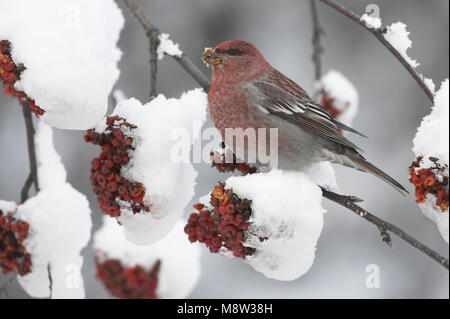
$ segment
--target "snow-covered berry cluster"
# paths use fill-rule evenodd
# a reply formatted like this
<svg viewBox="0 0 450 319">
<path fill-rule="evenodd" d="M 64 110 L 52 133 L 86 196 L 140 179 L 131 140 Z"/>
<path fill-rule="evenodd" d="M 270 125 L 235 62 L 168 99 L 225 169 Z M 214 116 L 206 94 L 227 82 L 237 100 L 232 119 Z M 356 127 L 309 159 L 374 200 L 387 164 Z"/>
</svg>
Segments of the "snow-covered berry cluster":
<svg viewBox="0 0 450 319">
<path fill-rule="evenodd" d="M 37 106 L 34 100 L 29 98 L 25 93 L 25 92 L 15 89 L 14 85 L 16 81 L 20 79 L 20 74 L 26 69 L 24 65 L 20 63 L 16 65 L 13 60 L 10 53 L 11 47 L 11 43 L 5 39 L 0 42 L 0 80 L 5 88 L 4 93 L 13 97 L 16 97 L 23 106 L 26 107 L 28 106 L 34 114 L 38 117 L 43 115 L 45 111 L 41 107 Z"/>
<path fill-rule="evenodd" d="M 420 204 L 425 203 L 428 194 L 432 194 L 436 199 L 435 205 L 443 212 L 449 208 L 449 180 L 447 175 L 445 175 L 448 170 L 448 166 L 439 164 L 439 159 L 434 157 L 429 157 L 429 159 L 435 166 L 428 168 L 421 168 L 422 156 L 418 156 L 416 159 L 411 165 L 409 169 L 410 177 L 409 181 L 415 186 L 415 193 L 416 201 Z"/>
<path fill-rule="evenodd" d="M 225 183 L 219 183 L 212 192 L 210 202 L 212 209 L 206 209 L 203 204 L 197 204 L 193 207 L 199 212 L 190 214 L 188 222 L 184 229 L 185 233 L 189 236 L 189 241 L 194 242 L 198 241 L 206 245 L 212 253 L 216 253 L 223 247 L 231 251 L 235 257 L 244 258 L 254 254 L 255 249 L 250 247 L 245 247 L 243 243 L 245 239 L 246 233 L 250 225 L 249 219 L 252 213 L 251 204 L 250 200 L 240 198 L 234 193 L 232 189 L 225 189 Z"/>
<path fill-rule="evenodd" d="M 156 291 L 158 284 L 158 275 L 161 263 L 159 259 L 150 270 L 145 270 L 142 266 L 138 265 L 131 267 L 126 267 L 117 259 L 106 259 L 100 262 L 96 259 L 97 278 L 102 281 L 111 294 L 121 299 L 154 299 L 158 298 Z"/>
<path fill-rule="evenodd" d="M 93 191 L 96 195 L 102 211 L 111 216 L 116 217 L 120 215 L 120 209 L 122 204 L 130 207 L 134 214 L 142 211 L 149 212 L 150 208 L 143 203 L 146 190 L 142 183 L 136 182 L 132 182 L 121 176 L 121 168 L 130 161 L 129 152 L 133 152 L 133 139 L 130 135 L 131 131 L 137 127 L 118 116 L 111 116 L 106 118 L 106 123 L 107 127 L 103 133 L 96 132 L 95 129 L 90 129 L 84 137 L 85 141 L 102 147 L 102 151 L 99 157 L 93 158 L 92 163 L 90 179 L 93 187 Z"/>
<path fill-rule="evenodd" d="M 12 212 L 5 212 L 0 209 L 0 267 L 5 274 L 12 272 L 23 276 L 29 273 L 31 268 L 31 255 L 27 252 L 25 246 L 22 244 L 28 235 L 29 225 L 27 222 L 15 218 Z"/>
</svg>

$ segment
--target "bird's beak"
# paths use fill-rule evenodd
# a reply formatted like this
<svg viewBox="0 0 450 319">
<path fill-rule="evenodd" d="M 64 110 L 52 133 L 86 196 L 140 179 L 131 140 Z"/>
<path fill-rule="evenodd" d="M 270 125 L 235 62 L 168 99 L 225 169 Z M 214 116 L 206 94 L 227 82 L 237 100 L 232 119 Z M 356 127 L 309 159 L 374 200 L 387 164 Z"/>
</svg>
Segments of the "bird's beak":
<svg viewBox="0 0 450 319">
<path fill-rule="evenodd" d="M 223 62 L 223 58 L 219 53 L 218 54 L 214 48 L 205 48 L 204 52 L 202 54 L 202 58 L 201 58 L 203 62 L 204 63 L 208 66 L 216 67 L 217 66 L 221 65 Z"/>
</svg>

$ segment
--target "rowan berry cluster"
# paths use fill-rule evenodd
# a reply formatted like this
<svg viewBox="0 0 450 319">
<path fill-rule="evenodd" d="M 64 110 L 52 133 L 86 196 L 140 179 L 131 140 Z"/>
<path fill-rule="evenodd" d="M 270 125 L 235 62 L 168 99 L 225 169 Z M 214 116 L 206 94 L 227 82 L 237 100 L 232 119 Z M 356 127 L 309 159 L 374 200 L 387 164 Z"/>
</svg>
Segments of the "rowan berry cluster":
<svg viewBox="0 0 450 319">
<path fill-rule="evenodd" d="M 252 214 L 251 201 L 247 199 L 241 199 L 234 193 L 232 189 L 225 189 L 225 183 L 219 183 L 212 192 L 210 202 L 212 209 L 208 210 L 203 204 L 197 204 L 193 206 L 198 212 L 192 213 L 189 218 L 188 222 L 184 229 L 185 233 L 189 236 L 189 241 L 194 242 L 198 241 L 205 244 L 212 253 L 216 253 L 223 247 L 231 251 L 235 257 L 244 258 L 254 254 L 255 249 L 243 245 L 247 232 L 251 224 L 248 220 Z"/>
<path fill-rule="evenodd" d="M 96 259 L 96 267 L 97 271 L 96 275 L 99 280 L 103 282 L 106 287 L 111 294 L 121 299 L 157 299 L 156 289 L 158 285 L 158 275 L 161 263 L 159 259 L 150 270 L 146 271 L 142 266 L 137 265 L 133 267 L 126 267 L 117 259 L 107 259 L 101 262 Z"/>
<path fill-rule="evenodd" d="M 434 195 L 436 199 L 435 203 L 441 210 L 443 212 L 449 208 L 449 180 L 445 173 L 449 168 L 445 165 L 441 165 L 438 158 L 430 157 L 429 160 L 434 163 L 435 167 L 425 168 L 420 167 L 423 157 L 419 156 L 411 165 L 409 169 L 410 177 L 409 181 L 415 186 L 415 191 L 416 201 L 420 204 L 424 203 L 428 194 Z"/>
<path fill-rule="evenodd" d="M 5 274 L 12 272 L 23 276 L 31 271 L 31 255 L 27 252 L 23 242 L 28 237 L 29 224 L 24 221 L 14 218 L 13 213 L 9 212 L 6 213 L 0 210 L 0 267 Z"/>
<path fill-rule="evenodd" d="M 5 88 L 4 93 L 13 97 L 16 97 L 23 106 L 24 107 L 29 107 L 34 113 L 37 117 L 43 115 L 45 111 L 35 104 L 34 100 L 29 98 L 23 91 L 16 90 L 14 87 L 15 82 L 20 79 L 20 74 L 26 69 L 24 65 L 20 64 L 16 65 L 13 60 L 10 53 L 11 49 L 11 43 L 5 39 L 0 42 L 0 80 Z"/>
<path fill-rule="evenodd" d="M 104 133 L 99 133 L 92 129 L 88 130 L 84 138 L 86 142 L 101 146 L 102 150 L 100 156 L 93 159 L 92 164 L 90 178 L 93 191 L 96 195 L 102 211 L 111 216 L 116 217 L 120 215 L 120 209 L 122 204 L 131 209 L 135 213 L 142 211 L 149 212 L 150 208 L 143 203 L 146 190 L 142 183 L 136 182 L 132 182 L 121 176 L 121 168 L 129 162 L 130 158 L 130 152 L 134 151 L 133 144 L 133 138 L 129 135 L 136 126 L 125 121 L 126 120 L 118 116 L 111 116 L 106 119 L 107 126 Z"/>
</svg>

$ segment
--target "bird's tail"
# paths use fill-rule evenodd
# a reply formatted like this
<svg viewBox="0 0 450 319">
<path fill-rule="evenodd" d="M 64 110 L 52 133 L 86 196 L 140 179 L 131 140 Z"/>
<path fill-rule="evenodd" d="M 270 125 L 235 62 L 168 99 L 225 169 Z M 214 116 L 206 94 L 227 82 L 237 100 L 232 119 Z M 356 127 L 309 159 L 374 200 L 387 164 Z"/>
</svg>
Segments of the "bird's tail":
<svg viewBox="0 0 450 319">
<path fill-rule="evenodd" d="M 409 193 L 402 185 L 387 174 L 369 162 L 367 161 L 361 156 L 362 157 L 348 157 L 348 159 L 352 161 L 358 168 L 359 169 L 370 173 L 381 179 L 392 186 L 397 190 L 403 195 L 405 196 Z"/>
</svg>

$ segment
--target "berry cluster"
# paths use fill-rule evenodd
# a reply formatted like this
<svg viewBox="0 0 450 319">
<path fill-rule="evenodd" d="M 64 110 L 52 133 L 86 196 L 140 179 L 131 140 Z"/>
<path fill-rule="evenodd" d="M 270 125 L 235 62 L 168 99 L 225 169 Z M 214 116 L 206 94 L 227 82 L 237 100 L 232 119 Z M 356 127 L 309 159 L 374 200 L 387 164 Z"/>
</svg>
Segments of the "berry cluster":
<svg viewBox="0 0 450 319">
<path fill-rule="evenodd" d="M 92 164 L 90 178 L 93 187 L 93 191 L 96 195 L 102 211 L 111 216 L 116 217 L 120 215 L 120 202 L 127 202 L 126 206 L 130 208 L 134 213 L 138 213 L 142 210 L 146 212 L 151 210 L 143 202 L 146 190 L 142 183 L 136 182 L 132 182 L 121 176 L 121 168 L 129 162 L 129 151 L 133 151 L 133 138 L 126 134 L 137 127 L 118 116 L 111 116 L 106 119 L 107 126 L 104 133 L 99 133 L 92 129 L 88 130 L 84 137 L 85 141 L 96 145 L 100 145 L 102 149 L 100 156 L 93 159 Z"/>
<path fill-rule="evenodd" d="M 161 263 L 159 259 L 149 271 L 138 265 L 126 268 L 122 264 L 120 260 L 116 259 L 107 259 L 101 262 L 96 259 L 96 265 L 97 271 L 96 275 L 99 280 L 102 281 L 111 294 L 121 299 L 157 299 L 156 289 L 158 284 L 158 274 Z"/>
<path fill-rule="evenodd" d="M 252 174 L 257 172 L 257 168 L 248 164 L 244 162 L 238 162 L 236 156 L 230 152 L 230 154 L 227 154 L 225 148 L 225 144 L 222 142 L 221 146 L 223 150 L 221 153 L 216 151 L 209 153 L 212 161 L 211 167 L 215 167 L 219 172 L 227 173 L 228 172 L 233 172 L 236 170 L 244 174 L 244 175 L 248 174 Z M 233 162 L 227 161 L 227 156 L 230 156 L 231 154 L 233 158 Z"/>
<path fill-rule="evenodd" d="M 5 213 L 0 209 L 0 267 L 5 274 L 12 272 L 23 276 L 31 271 L 31 255 L 27 253 L 23 242 L 27 237 L 29 228 L 29 224 L 21 220 L 14 219 L 12 212 Z"/>
<path fill-rule="evenodd" d="M 419 156 L 411 165 L 409 169 L 410 177 L 409 181 L 415 186 L 415 192 L 416 200 L 419 204 L 423 204 L 427 198 L 427 194 L 432 194 L 437 198 L 435 203 L 443 212 L 449 208 L 449 189 L 448 185 L 449 181 L 448 176 L 444 175 L 448 168 L 446 165 L 442 166 L 439 162 L 439 158 L 431 157 L 428 159 L 436 166 L 429 168 L 419 168 L 423 157 Z"/>
<path fill-rule="evenodd" d="M 210 203 L 213 208 L 210 210 L 205 209 L 204 204 L 197 204 L 193 207 L 199 212 L 190 214 L 188 222 L 184 229 L 185 233 L 189 236 L 189 241 L 194 242 L 198 241 L 204 243 L 212 253 L 216 253 L 223 247 L 233 252 L 234 257 L 243 258 L 254 253 L 256 249 L 249 247 L 245 247 L 243 244 L 246 234 L 251 223 L 248 221 L 252 213 L 251 205 L 251 201 L 247 199 L 241 199 L 230 189 L 225 189 L 225 184 L 219 182 L 212 193 Z"/>
<path fill-rule="evenodd" d="M 15 82 L 20 79 L 20 74 L 26 69 L 23 64 L 16 65 L 13 60 L 10 53 L 11 47 L 10 42 L 6 40 L 2 40 L 0 43 L 0 80 L 5 88 L 4 93 L 17 98 L 24 107 L 28 106 L 34 113 L 38 117 L 44 114 L 45 111 L 35 104 L 34 100 L 27 97 L 27 95 L 22 91 L 16 90 L 14 87 Z"/>
<path fill-rule="evenodd" d="M 333 98 L 329 97 L 327 93 L 323 90 L 321 92 L 321 103 L 322 107 L 328 111 L 334 118 L 338 118 L 345 110 L 346 109 L 340 109 L 335 106 L 335 101 Z"/>
</svg>

